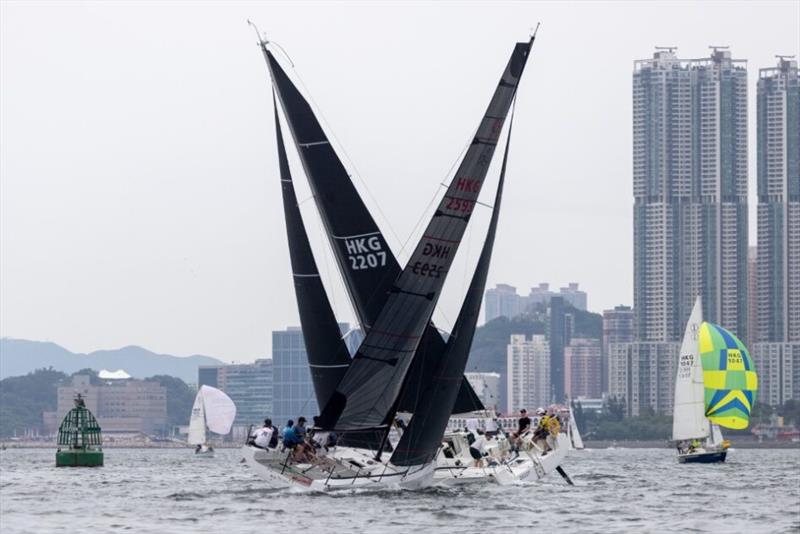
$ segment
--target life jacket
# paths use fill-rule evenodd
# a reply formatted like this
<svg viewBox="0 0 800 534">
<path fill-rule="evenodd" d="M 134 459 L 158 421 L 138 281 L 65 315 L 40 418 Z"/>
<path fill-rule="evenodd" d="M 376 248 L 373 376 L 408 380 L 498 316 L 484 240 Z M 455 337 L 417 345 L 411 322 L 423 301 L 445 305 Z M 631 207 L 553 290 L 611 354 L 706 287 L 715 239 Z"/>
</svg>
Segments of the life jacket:
<svg viewBox="0 0 800 534">
<path fill-rule="evenodd" d="M 279 438 L 279 432 L 277 428 L 278 427 L 272 426 L 273 433 L 269 442 L 269 448 L 276 448 L 278 444 Z"/>
</svg>

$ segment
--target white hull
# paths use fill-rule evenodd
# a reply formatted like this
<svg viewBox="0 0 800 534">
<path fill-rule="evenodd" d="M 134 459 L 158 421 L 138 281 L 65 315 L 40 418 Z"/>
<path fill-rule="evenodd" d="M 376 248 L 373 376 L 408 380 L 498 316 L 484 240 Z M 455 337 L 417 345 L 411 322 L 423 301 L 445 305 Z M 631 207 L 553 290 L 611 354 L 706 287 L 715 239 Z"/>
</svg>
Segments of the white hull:
<svg viewBox="0 0 800 534">
<path fill-rule="evenodd" d="M 195 456 L 201 458 L 210 458 L 214 457 L 214 449 L 211 449 L 206 446 L 202 446 L 200 450 L 195 450 Z"/>
<path fill-rule="evenodd" d="M 288 453 L 277 450 L 266 450 L 246 445 L 241 450 L 247 464 L 272 488 L 299 488 L 310 491 L 324 491 L 363 488 L 386 489 L 419 489 L 429 486 L 433 480 L 434 464 L 408 467 L 393 465 L 387 461 L 383 462 L 375 460 L 372 454 L 367 451 L 345 447 L 338 447 L 313 464 L 299 464 L 286 461 Z"/>
<path fill-rule="evenodd" d="M 561 432 L 558 437 L 555 448 L 543 456 L 535 449 L 527 451 L 521 451 L 519 455 L 509 460 L 498 462 L 493 466 L 473 467 L 471 459 L 439 461 L 435 473 L 435 483 L 442 485 L 458 485 L 479 482 L 492 482 L 505 485 L 521 482 L 537 482 L 556 470 L 565 461 L 570 445 L 570 438 Z"/>
</svg>

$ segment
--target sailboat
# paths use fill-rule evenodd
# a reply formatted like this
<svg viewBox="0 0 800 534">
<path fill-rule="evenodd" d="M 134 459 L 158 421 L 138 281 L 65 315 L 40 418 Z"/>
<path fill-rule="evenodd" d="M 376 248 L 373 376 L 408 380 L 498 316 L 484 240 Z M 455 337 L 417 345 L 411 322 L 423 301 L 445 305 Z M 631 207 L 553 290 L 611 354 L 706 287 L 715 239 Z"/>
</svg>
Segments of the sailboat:
<svg viewBox="0 0 800 534">
<path fill-rule="evenodd" d="M 200 457 L 210 457 L 214 455 L 214 449 L 208 442 L 207 429 L 217 434 L 224 435 L 229 434 L 236 415 L 236 407 L 230 397 L 220 390 L 210 386 L 202 385 L 197 393 L 190 418 L 188 437 L 188 443 L 195 446 L 195 454 Z"/>
<path fill-rule="evenodd" d="M 413 489 L 429 485 L 433 479 L 434 460 L 450 415 L 461 402 L 467 411 L 483 408 L 463 374 L 477 318 L 494 240 L 502 184 L 501 180 L 484 247 L 455 328 L 446 343 L 431 322 L 431 317 L 482 186 L 533 42 L 517 43 L 472 142 L 405 268 L 401 271 L 309 105 L 274 56 L 268 41 L 258 37 L 273 83 L 273 97 L 282 108 L 338 264 L 366 336 L 352 360 L 346 362 L 338 332 L 321 328 L 333 315 L 313 259 L 295 197 L 276 105 L 275 110 L 280 172 L 293 274 L 305 340 L 316 339 L 318 350 L 309 350 L 309 361 L 321 414 L 315 421 L 315 434 L 335 433 L 339 439 L 331 449 L 319 449 L 315 458 L 298 457 L 290 450 L 265 450 L 245 445 L 243 452 L 246 462 L 273 487 L 301 486 L 322 491 L 339 488 L 391 486 Z M 389 442 L 389 434 L 398 411 L 413 413 L 411 421 L 393 448 Z"/>
<path fill-rule="evenodd" d="M 571 403 L 569 404 L 569 419 L 567 425 L 567 435 L 569 439 L 570 448 L 574 450 L 580 450 L 584 449 L 584 445 L 576 423 Z"/>
<path fill-rule="evenodd" d="M 698 295 L 688 321 L 680 352 L 676 380 L 672 439 L 677 443 L 679 463 L 713 463 L 725 461 L 730 443 L 723 438 L 720 427 L 743 429 L 747 427 L 757 388 L 757 376 L 752 359 L 743 343 L 733 334 L 720 326 L 703 321 L 701 299 Z"/>
</svg>

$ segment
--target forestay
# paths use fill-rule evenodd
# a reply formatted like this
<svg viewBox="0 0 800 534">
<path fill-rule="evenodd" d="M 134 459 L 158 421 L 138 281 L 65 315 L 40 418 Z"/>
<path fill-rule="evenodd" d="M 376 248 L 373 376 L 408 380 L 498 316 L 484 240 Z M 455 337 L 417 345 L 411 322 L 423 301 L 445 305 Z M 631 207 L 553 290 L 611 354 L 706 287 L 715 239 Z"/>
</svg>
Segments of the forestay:
<svg viewBox="0 0 800 534">
<path fill-rule="evenodd" d="M 680 351 L 675 387 L 672 439 L 676 441 L 694 439 L 701 439 L 709 436 L 709 423 L 705 415 L 704 384 L 702 362 L 699 353 L 699 330 L 703 321 L 701 297 L 698 296 L 696 300 L 688 321 Z"/>
<path fill-rule="evenodd" d="M 373 428 L 385 425 L 393 414 L 401 387 L 437 301 L 481 189 L 529 52 L 530 43 L 518 43 L 515 49 L 473 140 L 445 194 L 405 268 L 393 285 L 386 303 L 362 344 L 344 378 L 321 415 L 320 422 L 323 427 L 344 430 Z"/>
</svg>

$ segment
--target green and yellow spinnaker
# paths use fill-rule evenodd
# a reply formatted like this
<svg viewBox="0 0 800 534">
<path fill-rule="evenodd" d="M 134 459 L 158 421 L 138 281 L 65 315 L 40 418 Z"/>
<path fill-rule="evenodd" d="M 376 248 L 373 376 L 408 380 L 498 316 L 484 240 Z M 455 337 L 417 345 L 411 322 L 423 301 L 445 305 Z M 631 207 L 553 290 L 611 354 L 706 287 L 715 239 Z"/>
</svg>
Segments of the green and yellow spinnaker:
<svg viewBox="0 0 800 534">
<path fill-rule="evenodd" d="M 747 428 L 758 385 L 757 376 L 753 361 L 743 343 L 729 331 L 715 324 L 702 322 L 699 332 L 699 350 L 703 367 L 705 398 L 705 415 L 711 422 L 727 428 L 738 429 Z"/>
</svg>

